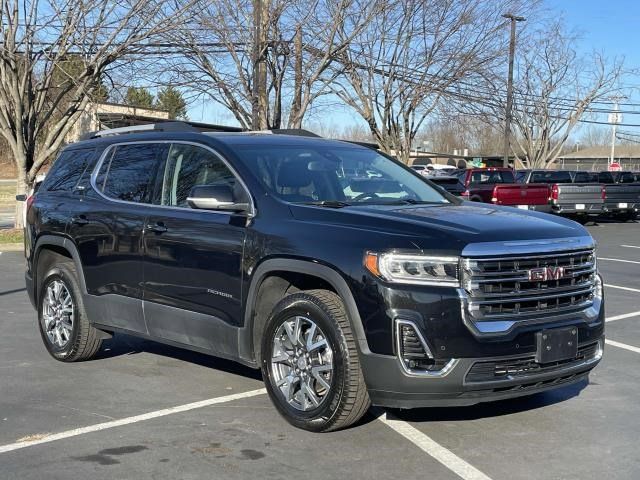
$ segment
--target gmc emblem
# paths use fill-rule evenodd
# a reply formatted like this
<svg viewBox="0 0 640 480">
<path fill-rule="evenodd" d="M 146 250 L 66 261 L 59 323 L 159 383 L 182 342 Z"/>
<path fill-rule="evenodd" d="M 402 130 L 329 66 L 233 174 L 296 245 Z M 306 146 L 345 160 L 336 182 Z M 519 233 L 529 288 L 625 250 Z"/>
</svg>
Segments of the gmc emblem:
<svg viewBox="0 0 640 480">
<path fill-rule="evenodd" d="M 565 277 L 565 268 L 561 266 L 556 267 L 547 267 L 532 269 L 528 271 L 528 277 L 529 281 L 541 281 L 558 280 Z"/>
</svg>

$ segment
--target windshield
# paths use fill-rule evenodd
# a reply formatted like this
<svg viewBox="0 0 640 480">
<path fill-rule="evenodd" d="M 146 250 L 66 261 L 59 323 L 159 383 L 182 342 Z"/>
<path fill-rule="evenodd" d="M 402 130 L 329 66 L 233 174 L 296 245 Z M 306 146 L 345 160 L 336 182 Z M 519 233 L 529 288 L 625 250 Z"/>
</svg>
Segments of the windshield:
<svg viewBox="0 0 640 480">
<path fill-rule="evenodd" d="M 257 176 L 266 189 L 279 198 L 288 202 L 322 204 L 340 203 L 344 205 L 360 204 L 449 203 L 445 196 L 415 174 L 373 150 L 364 148 L 337 147 L 324 145 L 320 146 L 245 145 L 237 147 L 237 152 Z"/>
</svg>

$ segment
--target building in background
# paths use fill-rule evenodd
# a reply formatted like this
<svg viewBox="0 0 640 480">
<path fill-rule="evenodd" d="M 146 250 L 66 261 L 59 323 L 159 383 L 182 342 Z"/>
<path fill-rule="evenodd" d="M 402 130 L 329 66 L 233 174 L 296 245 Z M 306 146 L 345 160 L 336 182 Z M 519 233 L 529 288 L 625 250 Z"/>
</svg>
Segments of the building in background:
<svg viewBox="0 0 640 480">
<path fill-rule="evenodd" d="M 72 128 L 66 138 L 67 143 L 71 143 L 77 141 L 84 135 L 90 132 L 106 129 L 146 124 L 169 120 L 169 111 L 151 108 L 134 107 L 125 105 L 110 103 L 89 103 L 85 109 L 81 114 L 78 120 Z"/>
<path fill-rule="evenodd" d="M 556 168 L 574 170 L 603 171 L 608 169 L 611 150 L 611 146 L 598 146 L 586 148 L 560 156 L 556 162 Z M 622 170 L 640 171 L 640 145 L 616 145 L 615 150 L 615 162 L 620 164 Z"/>
</svg>

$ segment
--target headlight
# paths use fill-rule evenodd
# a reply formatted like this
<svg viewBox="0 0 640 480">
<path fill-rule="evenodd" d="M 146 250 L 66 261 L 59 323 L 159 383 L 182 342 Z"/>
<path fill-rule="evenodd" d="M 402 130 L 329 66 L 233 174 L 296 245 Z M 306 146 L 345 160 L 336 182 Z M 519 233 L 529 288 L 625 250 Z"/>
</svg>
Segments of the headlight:
<svg viewBox="0 0 640 480">
<path fill-rule="evenodd" d="M 459 257 L 433 256 L 416 254 L 394 253 L 385 253 L 379 254 L 368 251 L 365 257 L 365 267 L 373 274 L 389 282 L 394 283 L 446 286 L 459 287 Z"/>
</svg>

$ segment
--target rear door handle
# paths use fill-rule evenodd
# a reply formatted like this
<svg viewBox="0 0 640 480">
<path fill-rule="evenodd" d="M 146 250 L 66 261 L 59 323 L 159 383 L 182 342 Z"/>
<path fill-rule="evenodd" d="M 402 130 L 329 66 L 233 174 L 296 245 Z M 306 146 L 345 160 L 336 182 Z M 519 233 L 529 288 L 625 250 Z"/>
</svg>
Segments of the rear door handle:
<svg viewBox="0 0 640 480">
<path fill-rule="evenodd" d="M 164 224 L 160 223 L 155 223 L 157 224 L 151 224 L 147 225 L 146 229 L 150 231 L 152 231 L 156 233 L 163 233 L 167 231 L 168 229 Z"/>
<path fill-rule="evenodd" d="M 86 217 L 85 215 L 81 215 L 77 217 L 72 217 L 71 221 L 72 221 L 73 224 L 80 225 L 85 225 L 89 223 L 89 221 Z"/>
</svg>

